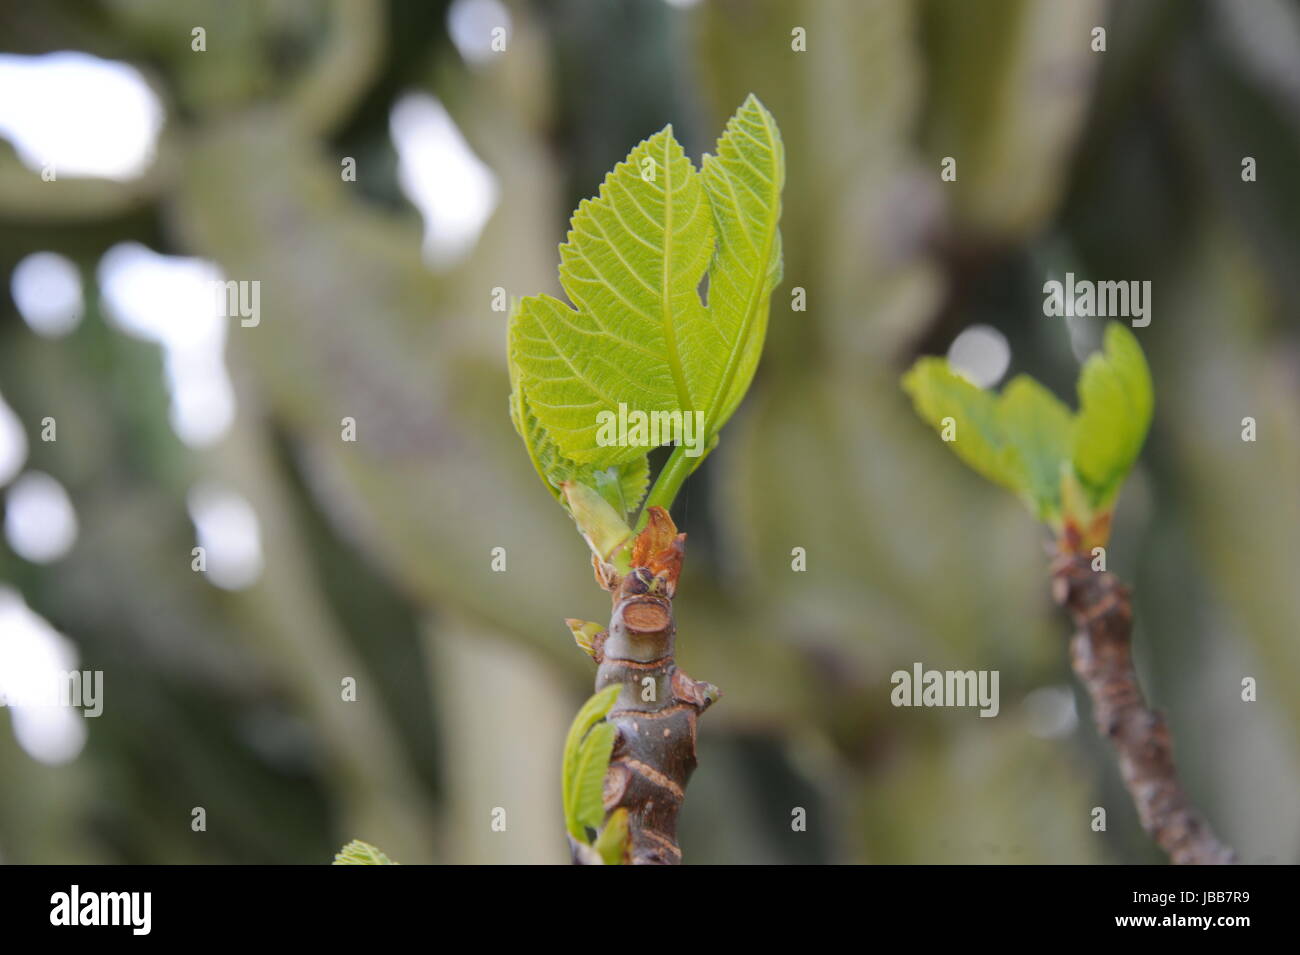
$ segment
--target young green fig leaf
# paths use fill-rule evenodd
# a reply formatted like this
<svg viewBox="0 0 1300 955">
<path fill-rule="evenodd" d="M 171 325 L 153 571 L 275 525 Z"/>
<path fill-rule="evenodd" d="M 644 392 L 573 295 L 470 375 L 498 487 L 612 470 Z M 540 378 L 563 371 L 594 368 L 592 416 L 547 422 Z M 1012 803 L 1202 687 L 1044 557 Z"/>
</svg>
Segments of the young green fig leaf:
<svg viewBox="0 0 1300 955">
<path fill-rule="evenodd" d="M 578 482 L 597 489 L 618 512 L 625 515 L 634 512 L 644 498 L 649 484 L 649 468 L 647 455 L 643 454 L 626 463 L 598 470 L 590 465 L 580 465 L 565 458 L 538 422 L 529 405 L 519 375 L 517 363 L 510 361 L 512 391 L 510 398 L 510 413 L 512 422 L 523 441 L 531 462 L 549 491 L 558 499 L 563 500 L 560 488 L 566 482 Z"/>
<path fill-rule="evenodd" d="M 560 281 L 573 307 L 547 295 L 524 298 L 511 329 L 513 350 L 521 368 L 532 408 L 563 454 L 575 461 L 603 466 L 625 463 L 648 449 L 598 443 L 599 411 L 618 413 L 620 403 L 639 411 L 697 410 L 700 381 L 693 381 L 700 356 L 684 354 L 681 327 L 708 320 L 697 291 L 713 251 L 713 219 L 698 174 L 668 127 L 640 144 L 608 175 L 596 199 L 583 201 L 574 215 L 567 241 L 561 248 Z"/>
<path fill-rule="evenodd" d="M 352 840 L 335 855 L 332 865 L 397 865 L 385 853 L 373 846 L 360 840 Z"/>
<path fill-rule="evenodd" d="M 580 204 L 561 252 L 560 279 L 568 303 L 544 294 L 521 299 L 511 315 L 509 334 L 513 418 L 539 474 L 552 490 L 570 482 L 596 487 L 614 510 L 629 517 L 641 503 L 649 479 L 645 456 L 655 442 L 679 444 L 651 494 L 656 505 L 668 507 L 681 483 L 716 444 L 718 431 L 738 406 L 752 380 L 765 337 L 771 294 L 781 275 L 780 198 L 784 180 L 784 154 L 774 119 L 751 95 L 728 123 L 714 155 L 697 172 L 668 127 L 641 143 L 607 176 L 596 197 Z M 678 421 L 700 421 L 703 434 L 632 432 L 610 441 L 610 422 L 629 420 L 629 414 L 676 416 Z M 708 303 L 701 299 L 701 280 L 708 275 Z"/>
<path fill-rule="evenodd" d="M 572 516 L 593 554 L 603 562 L 611 562 L 616 552 L 632 541 L 633 532 L 624 519 L 597 490 L 582 483 L 565 482 L 561 489 Z"/>
<path fill-rule="evenodd" d="M 574 788 L 572 812 L 573 816 L 572 822 L 584 836 L 587 829 L 598 830 L 604 820 L 603 787 L 618 727 L 608 722 L 601 722 L 592 727 L 580 745 Z"/>
<path fill-rule="evenodd" d="M 565 622 L 569 627 L 577 645 L 590 656 L 595 658 L 596 654 L 595 641 L 598 634 L 605 630 L 605 626 L 599 623 L 581 620 L 573 618 L 567 618 Z"/>
<path fill-rule="evenodd" d="M 565 743 L 562 766 L 562 801 L 568 833 L 580 842 L 587 842 L 586 832 L 579 823 L 578 802 L 583 741 L 594 727 L 602 722 L 613 706 L 622 688 L 620 684 L 614 684 L 594 694 L 579 711 L 571 725 Z M 609 759 L 606 755 L 606 768 Z"/>
<path fill-rule="evenodd" d="M 1062 467 L 1068 464 L 1073 421 L 1070 410 L 1046 388 L 1029 376 L 1019 375 L 1005 387 L 997 403 L 998 422 L 1009 451 L 1004 451 L 1006 468 L 1022 498 L 1039 519 L 1059 530 L 1061 518 L 1061 489 Z"/>
<path fill-rule="evenodd" d="M 1105 331 L 1103 351 L 1092 354 L 1084 364 L 1078 384 L 1080 407 L 1076 421 L 1072 452 L 1074 468 L 1094 510 L 1104 510 L 1110 507 L 1141 450 L 1152 418 L 1154 398 L 1149 368 L 1141 348 L 1131 330 L 1122 324 L 1112 322 Z"/>
<path fill-rule="evenodd" d="M 918 414 L 935 429 L 956 454 L 973 469 L 991 481 L 1017 492 L 1021 490 L 1015 474 L 1009 469 L 996 398 L 953 370 L 945 359 L 922 356 L 903 377 L 902 386 L 912 399 Z"/>
<path fill-rule="evenodd" d="M 612 812 L 593 844 L 596 851 L 605 865 L 619 865 L 624 863 L 627 850 L 629 832 L 628 825 L 628 809 L 620 808 Z"/>
<path fill-rule="evenodd" d="M 586 482 L 595 488 L 618 513 L 625 516 L 635 512 L 644 498 L 649 482 L 649 471 L 648 458 L 643 455 L 630 462 L 600 470 L 591 469 L 591 480 Z M 584 476 L 580 470 L 577 479 L 582 480 Z"/>
<path fill-rule="evenodd" d="M 779 223 L 785 174 L 783 145 L 774 119 L 752 93 L 728 122 L 714 154 L 704 156 L 701 177 L 712 209 L 717 246 L 709 272 L 709 321 L 683 326 L 688 350 L 714 359 L 706 375 L 716 380 L 705 413 L 707 433 L 714 438 L 742 400 L 754 376 L 765 339 L 771 294 L 782 279 L 782 250 Z"/>
<path fill-rule="evenodd" d="M 999 396 L 979 388 L 953 370 L 945 359 L 924 356 L 904 375 L 902 384 L 919 413 L 969 466 L 989 479 L 1017 493 L 1037 517 L 1068 538 L 1070 547 L 1103 544 L 1109 531 L 1111 510 L 1121 485 L 1136 460 L 1150 424 L 1153 400 L 1149 370 L 1141 349 L 1129 328 L 1113 322 L 1104 335 L 1104 351 L 1089 357 L 1082 369 L 1078 386 L 1081 408 L 1075 415 L 1042 385 L 1023 374 L 1010 382 Z"/>
</svg>

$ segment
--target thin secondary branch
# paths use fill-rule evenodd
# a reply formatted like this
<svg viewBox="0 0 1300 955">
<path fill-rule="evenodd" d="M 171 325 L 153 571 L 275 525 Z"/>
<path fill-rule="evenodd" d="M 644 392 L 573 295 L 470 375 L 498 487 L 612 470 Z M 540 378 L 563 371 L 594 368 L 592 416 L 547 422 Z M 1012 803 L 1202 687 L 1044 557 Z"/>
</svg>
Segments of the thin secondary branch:
<svg viewBox="0 0 1300 955">
<path fill-rule="evenodd" d="M 634 864 L 678 864 L 682 859 L 676 836 L 677 819 L 687 783 L 697 763 L 695 746 L 697 717 L 721 695 L 715 686 L 692 679 L 676 665 L 673 599 L 684 550 L 685 534 L 678 534 L 666 511 L 657 507 L 649 511 L 648 526 L 637 539 L 630 572 L 615 580 L 602 580 L 613 592 L 613 609 L 608 630 L 596 636 L 591 650 L 597 663 L 596 691 L 618 683 L 623 688 L 607 718 L 619 728 L 604 786 L 605 813 L 627 808 L 629 835 L 628 861 Z M 575 848 L 574 862 L 588 861 Z"/>
<path fill-rule="evenodd" d="M 1123 779 L 1137 809 L 1143 827 L 1176 864 L 1228 864 L 1237 861 L 1234 851 L 1217 838 L 1189 799 L 1179 780 L 1173 755 L 1171 735 L 1163 715 L 1146 707 L 1131 658 L 1132 607 L 1128 590 L 1109 572 L 1092 570 L 1088 558 L 1068 552 L 1057 557 L 1052 566 L 1054 599 L 1069 611 L 1077 629 L 1071 641 L 1072 668 L 1089 693 L 1098 732 L 1111 740 L 1116 750 Z"/>
</svg>

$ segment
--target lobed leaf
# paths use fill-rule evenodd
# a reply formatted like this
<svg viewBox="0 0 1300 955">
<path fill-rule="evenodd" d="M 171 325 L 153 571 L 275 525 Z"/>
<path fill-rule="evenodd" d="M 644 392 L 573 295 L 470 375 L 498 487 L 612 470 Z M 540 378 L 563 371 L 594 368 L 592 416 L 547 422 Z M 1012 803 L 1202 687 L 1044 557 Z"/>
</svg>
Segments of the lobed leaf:
<svg viewBox="0 0 1300 955">
<path fill-rule="evenodd" d="M 580 203 L 561 251 L 560 281 L 569 303 L 544 294 L 521 299 L 510 318 L 509 343 L 513 418 L 538 472 L 553 492 L 567 480 L 593 487 L 626 517 L 642 503 L 649 479 L 646 447 L 598 444 L 601 412 L 629 411 L 703 413 L 705 453 L 742 399 L 754 375 L 765 336 L 771 293 L 781 277 L 780 196 L 784 181 L 784 154 L 774 119 L 752 95 L 729 121 L 712 155 L 697 172 L 668 127 L 638 145 L 606 177 L 596 197 Z M 672 472 L 677 483 L 703 459 L 702 455 Z M 707 273 L 708 304 L 701 300 L 700 286 Z"/>
<path fill-rule="evenodd" d="M 561 486 L 567 482 L 579 482 L 599 490 L 603 497 L 625 517 L 636 510 L 644 498 L 649 482 L 649 464 L 647 455 L 643 453 L 628 462 L 599 470 L 589 465 L 580 465 L 564 457 L 531 410 L 520 379 L 518 364 L 510 361 L 512 391 L 510 401 L 511 419 L 524 444 L 536 471 L 553 496 L 562 501 Z"/>
<path fill-rule="evenodd" d="M 513 350 L 523 374 L 531 408 L 564 455 L 579 463 L 620 464 L 646 452 L 644 448 L 597 445 L 598 412 L 617 412 L 620 403 L 640 411 L 696 410 L 703 387 L 700 353 L 685 354 L 681 339 L 681 326 L 708 320 L 697 291 L 713 251 L 712 216 L 697 172 L 668 127 L 637 146 L 606 178 L 596 199 L 583 200 L 573 218 L 567 242 L 561 246 L 560 281 L 573 307 L 545 294 L 523 299 L 512 329 Z"/>
<path fill-rule="evenodd" d="M 712 321 L 684 326 L 688 349 L 714 359 L 710 372 L 716 382 L 705 413 L 710 435 L 717 433 L 738 406 L 752 381 L 765 339 L 771 294 L 782 278 L 782 251 L 779 223 L 785 174 L 783 145 L 774 119 L 752 93 L 728 122 L 714 154 L 703 157 L 702 179 L 712 209 L 717 246 L 709 272 L 708 304 Z"/>
<path fill-rule="evenodd" d="M 946 419 L 952 418 L 953 439 L 948 442 L 956 454 L 973 469 L 995 483 L 1019 491 L 1014 474 L 1008 469 L 996 398 L 951 369 L 945 359 L 923 356 L 904 376 L 902 385 L 913 401 L 919 415 L 942 435 L 947 427 Z"/>
<path fill-rule="evenodd" d="M 1028 376 L 1017 376 L 999 396 L 979 388 L 951 369 L 946 359 L 923 357 L 904 375 L 902 383 L 921 417 L 943 434 L 947 418 L 954 429 L 952 448 L 975 471 L 1020 495 L 1036 516 L 1059 532 L 1066 517 L 1091 527 L 1105 527 L 1115 496 L 1139 453 L 1151 420 L 1153 398 L 1149 369 L 1135 337 L 1125 326 L 1113 322 L 1105 331 L 1104 352 L 1088 357 L 1079 379 L 1080 412 L 1074 414 L 1048 390 Z"/>
</svg>

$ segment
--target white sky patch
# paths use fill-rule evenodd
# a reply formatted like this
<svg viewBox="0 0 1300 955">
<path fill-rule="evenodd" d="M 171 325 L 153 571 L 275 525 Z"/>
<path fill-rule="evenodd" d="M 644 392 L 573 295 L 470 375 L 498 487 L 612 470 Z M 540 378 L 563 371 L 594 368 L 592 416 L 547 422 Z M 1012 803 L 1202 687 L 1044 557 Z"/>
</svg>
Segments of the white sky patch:
<svg viewBox="0 0 1300 955">
<path fill-rule="evenodd" d="M 98 267 L 98 278 L 110 322 L 131 335 L 160 344 L 164 351 L 165 374 L 171 399 L 171 424 L 180 438 L 191 447 L 205 447 L 219 441 L 233 422 L 236 409 L 234 390 L 223 358 L 228 320 L 220 314 L 218 284 L 224 278 L 215 264 L 201 259 L 161 255 L 137 243 L 121 243 L 105 253 Z"/>
<path fill-rule="evenodd" d="M 499 54 L 492 50 L 493 29 L 504 28 L 507 45 L 512 32 L 511 18 L 508 9 L 498 0 L 454 0 L 447 10 L 447 25 L 450 36 L 459 53 L 470 64 L 482 63 Z"/>
<path fill-rule="evenodd" d="M 5 502 L 5 536 L 12 549 L 21 557 L 34 563 L 50 563 L 64 556 L 77 540 L 78 524 L 71 500 L 62 485 L 50 475 L 37 471 L 29 471 L 20 476 L 7 490 Z"/>
<path fill-rule="evenodd" d="M 954 339 L 948 351 L 947 358 L 952 368 L 974 384 L 982 388 L 993 387 L 1002 378 L 1009 366 L 1011 354 L 1008 341 L 1000 331 L 988 325 L 978 324 L 966 328 Z"/>
<path fill-rule="evenodd" d="M 36 56 L 0 54 L 0 134 L 12 142 L 21 161 L 37 172 L 52 164 L 56 177 L 95 177 L 122 180 L 137 178 L 152 164 L 165 112 L 141 73 L 129 64 L 106 60 L 79 52 L 59 52 Z"/>
<path fill-rule="evenodd" d="M 213 584 L 227 590 L 243 589 L 253 584 L 261 574 L 264 565 L 259 522 L 253 507 L 242 495 L 212 483 L 201 483 L 192 488 L 188 496 L 188 508 L 197 533 L 198 545 L 205 549 L 206 575 Z"/>
<path fill-rule="evenodd" d="M 474 153 L 447 111 L 435 97 L 422 94 L 408 94 L 396 103 L 390 115 L 390 132 L 399 157 L 399 182 L 406 196 L 421 212 L 425 225 L 424 253 L 427 261 L 435 267 L 444 267 L 455 263 L 471 251 L 498 201 L 499 191 L 496 176 Z"/>
<path fill-rule="evenodd" d="M 44 619 L 29 608 L 18 592 L 0 584 L 0 694 L 20 698 L 30 694 L 34 688 L 48 687 L 61 674 L 78 669 L 78 656 L 75 646 Z M 14 706 L 5 706 L 11 717 L 15 736 L 20 746 L 34 759 L 50 765 L 64 764 L 75 758 L 83 748 L 87 734 L 85 720 L 75 708 L 66 706 Z"/>
<path fill-rule="evenodd" d="M 28 446 L 26 434 L 21 421 L 0 395 L 0 486 L 7 484 L 21 469 L 27 458 Z"/>
<path fill-rule="evenodd" d="M 1061 686 L 1050 686 L 1037 689 L 1028 694 L 1023 703 L 1030 734 L 1043 739 L 1058 739 L 1070 735 L 1077 726 L 1078 718 L 1074 695 L 1070 688 Z"/>
<path fill-rule="evenodd" d="M 672 7 L 685 9 L 693 7 L 699 4 L 702 0 L 665 0 L 666 4 Z"/>
<path fill-rule="evenodd" d="M 11 279 L 11 295 L 23 319 L 34 332 L 46 337 L 56 338 L 70 333 L 81 321 L 84 311 L 83 289 L 80 275 L 74 262 L 55 252 L 36 252 L 22 259 L 14 269 Z"/>
</svg>

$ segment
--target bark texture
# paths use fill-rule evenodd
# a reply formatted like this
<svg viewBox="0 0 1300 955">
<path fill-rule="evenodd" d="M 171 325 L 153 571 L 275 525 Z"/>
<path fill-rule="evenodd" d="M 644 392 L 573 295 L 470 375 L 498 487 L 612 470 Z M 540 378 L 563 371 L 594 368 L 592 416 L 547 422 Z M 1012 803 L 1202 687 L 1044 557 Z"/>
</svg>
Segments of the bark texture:
<svg viewBox="0 0 1300 955">
<path fill-rule="evenodd" d="M 1070 643 L 1072 667 L 1090 695 L 1097 731 L 1115 746 L 1123 779 L 1147 832 L 1176 864 L 1228 864 L 1237 861 L 1233 850 L 1218 839 L 1190 801 L 1177 775 L 1169 729 L 1161 713 L 1146 707 L 1131 658 L 1132 609 L 1129 592 L 1112 573 L 1092 570 L 1090 559 L 1076 554 L 1061 554 L 1053 563 L 1053 596 L 1070 614 L 1077 630 Z"/>
<path fill-rule="evenodd" d="M 684 551 L 685 534 L 678 534 L 665 510 L 652 507 L 649 525 L 639 536 L 633 550 L 631 571 L 618 577 L 597 566 L 597 578 L 614 595 L 610 626 L 593 641 L 592 654 L 598 665 L 595 687 L 598 691 L 616 683 L 623 688 L 607 718 L 618 729 L 605 782 L 604 805 L 607 815 L 620 807 L 628 809 L 628 863 L 678 865 L 682 858 L 676 835 L 677 819 L 689 777 L 697 765 L 695 744 L 697 717 L 721 695 L 715 686 L 692 679 L 675 664 L 675 623 L 673 600 Z M 574 862 L 586 862 L 576 850 Z"/>
</svg>

